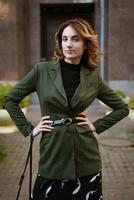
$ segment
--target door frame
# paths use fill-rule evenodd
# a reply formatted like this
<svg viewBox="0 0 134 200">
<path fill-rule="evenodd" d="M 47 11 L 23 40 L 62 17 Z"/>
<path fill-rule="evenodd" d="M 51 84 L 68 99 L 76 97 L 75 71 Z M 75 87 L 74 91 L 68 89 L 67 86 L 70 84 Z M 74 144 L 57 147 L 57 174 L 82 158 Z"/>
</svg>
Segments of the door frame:
<svg viewBox="0 0 134 200">
<path fill-rule="evenodd" d="M 41 41 L 40 45 L 41 51 L 41 60 L 45 60 L 48 59 L 47 52 L 47 42 L 46 35 L 47 32 L 46 19 L 47 21 L 50 16 L 52 17 L 55 13 L 56 17 L 66 16 L 64 15 L 68 13 L 68 19 L 73 17 L 70 16 L 75 15 L 76 13 L 76 18 L 79 12 L 80 18 L 81 18 L 85 19 L 90 22 L 93 27 L 94 30 L 95 26 L 95 3 L 70 3 L 66 4 L 61 3 L 63 4 L 41 4 L 40 7 L 40 19 L 41 27 L 40 25 Z M 74 9 L 75 13 L 73 12 L 72 12 Z M 90 18 L 90 19 L 88 18 L 89 16 Z M 67 20 L 67 17 L 65 17 L 66 18 Z"/>
</svg>

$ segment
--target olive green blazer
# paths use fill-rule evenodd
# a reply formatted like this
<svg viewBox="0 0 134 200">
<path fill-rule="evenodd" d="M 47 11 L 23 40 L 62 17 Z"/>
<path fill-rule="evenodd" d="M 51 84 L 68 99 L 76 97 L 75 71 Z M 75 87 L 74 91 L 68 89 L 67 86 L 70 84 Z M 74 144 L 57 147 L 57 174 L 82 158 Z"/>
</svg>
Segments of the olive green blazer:
<svg viewBox="0 0 134 200">
<path fill-rule="evenodd" d="M 81 112 L 88 108 L 96 98 L 103 102 L 113 109 L 111 113 L 93 122 L 97 133 L 99 134 L 112 126 L 124 117 L 128 115 L 128 107 L 123 101 L 101 78 L 96 70 L 90 70 L 82 66 L 80 73 L 80 82 L 72 98 L 69 106 L 63 85 L 60 67 L 60 62 L 45 62 L 34 65 L 36 66 L 7 94 L 4 100 L 4 105 L 7 110 L 21 132 L 26 136 L 30 134 L 34 126 L 25 117 L 18 105 L 21 100 L 27 95 L 36 91 L 38 95 L 39 99 L 42 116 L 49 115 L 52 120 L 60 119 L 60 118 L 68 116 L 74 118 Z M 76 124 L 69 124 L 71 125 L 56 126 L 51 133 L 42 133 L 40 144 L 40 157 L 38 173 L 44 177 L 58 179 L 73 179 L 97 172 L 101 167 L 101 160 L 97 140 L 93 133 L 86 124 L 79 126 Z"/>
</svg>

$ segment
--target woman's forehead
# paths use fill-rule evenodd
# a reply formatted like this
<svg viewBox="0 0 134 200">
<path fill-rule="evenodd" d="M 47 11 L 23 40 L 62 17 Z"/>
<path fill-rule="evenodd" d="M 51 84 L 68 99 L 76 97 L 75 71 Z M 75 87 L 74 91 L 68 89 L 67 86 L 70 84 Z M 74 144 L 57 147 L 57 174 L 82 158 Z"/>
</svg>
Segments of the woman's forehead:
<svg viewBox="0 0 134 200">
<path fill-rule="evenodd" d="M 64 30 L 63 29 L 62 36 L 79 36 L 79 34 L 72 26 L 67 26 Z"/>
</svg>

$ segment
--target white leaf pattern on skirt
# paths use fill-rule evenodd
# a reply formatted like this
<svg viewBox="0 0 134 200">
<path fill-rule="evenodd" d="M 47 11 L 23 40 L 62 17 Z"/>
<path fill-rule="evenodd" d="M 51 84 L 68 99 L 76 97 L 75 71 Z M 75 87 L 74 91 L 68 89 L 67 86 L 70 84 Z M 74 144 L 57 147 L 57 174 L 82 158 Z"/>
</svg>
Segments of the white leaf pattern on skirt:
<svg viewBox="0 0 134 200">
<path fill-rule="evenodd" d="M 87 193 L 86 198 L 86 200 L 89 200 L 89 196 L 96 192 L 96 189 L 95 191 L 91 191 Z"/>
<path fill-rule="evenodd" d="M 94 181 L 96 178 L 100 176 L 100 173 L 99 173 L 93 177 L 90 181 L 90 183 Z"/>
<path fill-rule="evenodd" d="M 102 194 L 99 199 L 100 200 L 102 200 Z"/>
<path fill-rule="evenodd" d="M 77 181 L 78 186 L 73 192 L 72 194 L 74 194 L 78 193 L 79 189 L 80 191 L 81 185 L 80 181 L 81 180 L 77 179 L 78 183 Z"/>
<path fill-rule="evenodd" d="M 51 185 L 46 191 L 45 199 L 46 198 L 48 197 L 48 193 L 49 193 L 52 187 Z"/>
<path fill-rule="evenodd" d="M 65 182 L 68 182 L 68 180 L 64 179 L 63 181 L 62 179 L 61 186 L 63 189 Z"/>
</svg>

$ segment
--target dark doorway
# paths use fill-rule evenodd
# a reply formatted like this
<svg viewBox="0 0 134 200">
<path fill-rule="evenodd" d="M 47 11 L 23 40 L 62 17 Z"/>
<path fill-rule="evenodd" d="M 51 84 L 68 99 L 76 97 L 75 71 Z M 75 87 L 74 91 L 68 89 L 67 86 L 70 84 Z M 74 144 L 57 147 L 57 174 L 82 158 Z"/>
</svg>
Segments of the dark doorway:
<svg viewBox="0 0 134 200">
<path fill-rule="evenodd" d="M 90 22 L 94 29 L 94 21 L 95 11 L 94 4 L 92 3 L 85 3 L 83 4 L 48 4 L 46 5 L 42 4 L 41 7 L 41 59 L 45 59 L 47 60 L 52 58 L 53 56 L 53 50 L 55 45 L 54 41 L 54 37 L 55 33 L 56 32 L 59 25 L 64 21 L 68 19 L 75 18 L 75 17 L 82 18 Z"/>
</svg>

